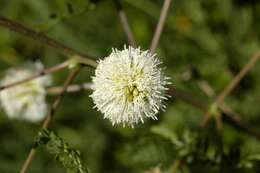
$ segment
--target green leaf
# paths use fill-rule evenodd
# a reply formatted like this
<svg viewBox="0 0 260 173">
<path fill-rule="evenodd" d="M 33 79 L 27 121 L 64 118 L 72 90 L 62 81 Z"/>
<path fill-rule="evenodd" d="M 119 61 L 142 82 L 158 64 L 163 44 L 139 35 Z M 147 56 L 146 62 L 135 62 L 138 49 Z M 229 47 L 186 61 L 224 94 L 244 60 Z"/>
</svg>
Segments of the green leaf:
<svg viewBox="0 0 260 173">
<path fill-rule="evenodd" d="M 54 156 L 55 160 L 62 164 L 64 168 L 65 168 L 67 173 L 88 173 L 89 171 L 84 169 L 82 162 L 80 158 L 80 153 L 78 150 L 72 149 L 69 147 L 68 143 L 64 141 L 61 137 L 57 136 L 54 132 L 51 132 L 45 129 L 44 129 L 38 133 L 38 135 L 35 140 L 35 141 L 38 147 L 39 146 L 45 145 L 46 148 L 48 152 Z"/>
</svg>

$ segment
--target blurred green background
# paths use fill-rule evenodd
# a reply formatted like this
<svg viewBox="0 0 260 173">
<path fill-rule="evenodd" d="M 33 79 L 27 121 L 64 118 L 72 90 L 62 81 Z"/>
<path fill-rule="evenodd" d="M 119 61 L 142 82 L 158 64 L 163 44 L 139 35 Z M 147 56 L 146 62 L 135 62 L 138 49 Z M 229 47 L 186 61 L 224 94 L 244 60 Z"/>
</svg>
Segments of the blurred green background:
<svg viewBox="0 0 260 173">
<path fill-rule="evenodd" d="M 170 98 L 166 112 L 160 114 L 158 121 L 147 120 L 145 124 L 140 124 L 135 129 L 118 126 L 113 127 L 108 120 L 104 120 L 100 112 L 93 109 L 93 101 L 89 98 L 90 90 L 79 93 L 67 94 L 53 121 L 52 130 L 69 143 L 71 147 L 81 151 L 84 164 L 94 173 L 137 173 L 141 172 L 160 173 L 152 170 L 157 168 L 164 172 L 172 172 L 175 160 L 182 160 L 177 172 L 189 173 L 234 172 L 260 172 L 260 142 L 254 137 L 238 131 L 225 123 L 221 138 L 217 133 L 213 121 L 204 131 L 198 128 L 203 115 L 201 111 L 176 98 Z M 260 47 L 260 2 L 256 0 L 173 0 L 157 52 L 158 56 L 164 63 L 167 76 L 172 78 L 172 87 L 192 93 L 195 97 L 206 102 L 213 101 L 203 91 L 200 84 L 204 81 L 214 89 L 216 93 L 220 93 L 234 76 Z M 110 0 L 6 0 L 0 0 L 0 15 L 16 21 L 36 30 L 43 32 L 69 46 L 98 59 L 102 58 L 110 54 L 112 48 L 121 49 L 127 41 L 119 20 L 115 6 L 114 1 Z M 8 119 L 1 109 L 0 120 L 0 173 L 18 173 L 27 155 L 41 124 L 33 124 L 21 121 Z M 0 60 L 1 78 L 7 68 L 18 66 L 26 61 L 40 59 L 47 68 L 62 62 L 67 58 L 56 50 L 9 31 L 4 28 L 0 28 Z M 260 115 L 260 65 L 258 64 L 241 82 L 230 97 L 225 100 L 235 112 L 240 113 L 243 120 L 249 123 L 252 128 L 259 131 Z M 157 23 L 163 0 L 121 0 L 126 11 L 132 29 L 139 46 L 143 49 L 148 49 Z M 42 173 L 57 173 L 65 171 L 44 148 L 39 148 L 29 172 Z M 74 83 L 90 82 L 94 69 L 84 68 Z M 53 75 L 54 80 L 53 86 L 61 85 L 68 74 L 68 69 Z M 47 100 L 49 104 L 54 100 L 55 96 L 48 96 Z"/>
</svg>

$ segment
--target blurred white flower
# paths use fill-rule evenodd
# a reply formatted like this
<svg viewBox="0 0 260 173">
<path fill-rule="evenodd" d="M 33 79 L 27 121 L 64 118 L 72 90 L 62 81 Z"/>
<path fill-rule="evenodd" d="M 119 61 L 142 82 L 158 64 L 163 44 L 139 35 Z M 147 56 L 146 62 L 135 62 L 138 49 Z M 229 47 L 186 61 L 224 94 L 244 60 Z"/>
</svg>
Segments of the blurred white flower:
<svg viewBox="0 0 260 173">
<path fill-rule="evenodd" d="M 103 60 L 100 60 L 95 72 L 95 76 L 93 78 L 93 83 L 92 88 L 94 91 L 91 96 L 95 102 L 95 107 L 103 113 L 105 118 L 109 119 L 113 125 L 122 123 L 123 126 L 128 125 L 133 127 L 135 123 L 144 122 L 144 118 L 151 118 L 155 120 L 157 119 L 156 115 L 160 110 L 165 108 L 164 102 L 168 97 L 166 93 L 168 89 L 167 87 L 169 78 L 164 76 L 160 67 L 161 62 L 157 59 L 155 54 L 152 54 L 148 51 L 141 51 L 139 47 L 138 49 L 132 47 L 126 48 L 126 47 L 121 51 L 114 49 L 111 54 Z"/>
<path fill-rule="evenodd" d="M 36 122 L 42 120 L 45 116 L 47 112 L 47 105 L 45 101 L 46 91 L 45 87 L 51 83 L 51 76 L 43 76 L 19 85 L 0 91 L 0 98 L 1 104 L 8 117 L 13 118 L 19 119 L 23 119 L 32 122 Z M 19 68 L 13 68 L 8 70 L 5 76 L 1 82 L 2 86 L 18 81 L 22 80 L 31 76 L 37 72 L 43 69 L 43 65 L 39 62 L 29 63 Z"/>
</svg>

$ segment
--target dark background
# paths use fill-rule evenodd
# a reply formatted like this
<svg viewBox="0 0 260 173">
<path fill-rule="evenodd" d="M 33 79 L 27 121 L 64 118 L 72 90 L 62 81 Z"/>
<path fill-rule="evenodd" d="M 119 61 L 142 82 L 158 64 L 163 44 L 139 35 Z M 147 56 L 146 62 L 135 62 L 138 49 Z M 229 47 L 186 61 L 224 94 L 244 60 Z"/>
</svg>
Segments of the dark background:
<svg viewBox="0 0 260 173">
<path fill-rule="evenodd" d="M 162 172 L 171 172 L 176 159 L 182 160 L 178 172 L 243 172 L 259 172 L 260 148 L 259 141 L 253 136 L 237 130 L 224 122 L 222 137 L 216 132 L 214 121 L 205 129 L 200 129 L 199 124 L 203 116 L 203 112 L 196 108 L 174 97 L 169 100 L 166 112 L 160 114 L 158 121 L 147 120 L 145 124 L 140 124 L 135 129 L 118 126 L 113 127 L 108 120 L 104 120 L 101 113 L 93 109 L 93 103 L 89 95 L 92 91 L 84 91 L 79 93 L 70 94 L 63 100 L 62 105 L 55 116 L 52 128 L 57 134 L 68 142 L 70 146 L 81 151 L 84 164 L 94 173 L 129 173 L 144 172 L 159 166 Z M 201 82 L 205 82 L 213 88 L 216 93 L 220 93 L 260 47 L 260 2 L 256 0 L 198 0 L 194 1 L 186 0 L 173 0 L 157 52 L 158 56 L 164 63 L 166 75 L 172 78 L 172 87 L 192 93 L 195 98 L 209 103 L 214 98 L 209 98 L 201 88 Z M 17 0 L 0 0 L 0 15 L 4 16 L 50 36 L 75 49 L 99 59 L 109 55 L 112 48 L 121 49 L 127 41 L 119 20 L 115 6 L 112 0 Z M 18 172 L 24 161 L 36 135 L 41 123 L 33 124 L 21 121 L 8 119 L 1 109 L 0 120 L 0 172 L 7 173 Z M 62 62 L 67 58 L 54 49 L 46 47 L 39 43 L 0 27 L 0 60 L 1 78 L 7 68 L 18 66 L 30 60 L 40 59 L 47 68 Z M 244 122 L 248 122 L 251 128 L 259 131 L 260 115 L 260 65 L 258 64 L 249 72 L 232 94 L 224 100 L 234 111 L 239 113 Z M 136 40 L 142 49 L 148 49 L 159 17 L 162 0 L 121 0 L 125 9 Z M 43 147 L 38 150 L 30 172 L 45 173 L 66 172 Z M 84 68 L 74 83 L 90 82 L 94 71 L 90 68 Z M 53 75 L 54 80 L 53 85 L 61 85 L 68 74 L 68 69 Z M 48 96 L 47 100 L 49 104 L 54 100 L 55 96 Z M 177 146 L 176 139 L 182 144 Z"/>
</svg>

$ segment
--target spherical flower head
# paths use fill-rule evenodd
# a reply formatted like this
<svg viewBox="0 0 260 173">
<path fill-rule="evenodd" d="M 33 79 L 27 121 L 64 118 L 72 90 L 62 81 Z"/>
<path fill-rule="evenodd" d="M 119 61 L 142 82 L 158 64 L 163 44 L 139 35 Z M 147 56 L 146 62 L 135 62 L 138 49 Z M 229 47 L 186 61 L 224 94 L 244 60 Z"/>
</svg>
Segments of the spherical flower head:
<svg viewBox="0 0 260 173">
<path fill-rule="evenodd" d="M 138 48 L 131 47 L 127 48 L 125 46 L 124 50 L 113 50 L 109 56 L 99 61 L 93 79 L 92 89 L 95 90 L 91 96 L 95 104 L 95 107 L 103 113 L 105 118 L 109 119 L 114 124 L 123 124 L 123 126 L 128 125 L 132 127 L 139 122 L 143 123 L 145 118 L 157 119 L 156 115 L 160 110 L 164 110 L 165 106 L 164 103 L 168 97 L 166 93 L 168 89 L 167 87 L 169 78 L 164 76 L 162 70 L 159 66 L 161 63 L 154 53 L 153 55 L 148 51 L 143 51 Z"/>
<path fill-rule="evenodd" d="M 8 117 L 18 119 L 23 119 L 32 122 L 36 122 L 42 120 L 45 116 L 47 112 L 47 106 L 45 101 L 46 91 L 45 87 L 51 83 L 51 76 L 44 76 L 13 87 L 12 88 L 8 88 L 0 92 L 0 101 L 2 106 Z M 1 82 L 2 86 L 18 81 L 22 80 L 29 77 L 33 75 L 37 72 L 43 69 L 43 65 L 39 62 L 34 63 L 30 62 L 19 68 L 12 68 L 8 70 L 5 76 Z"/>
</svg>

